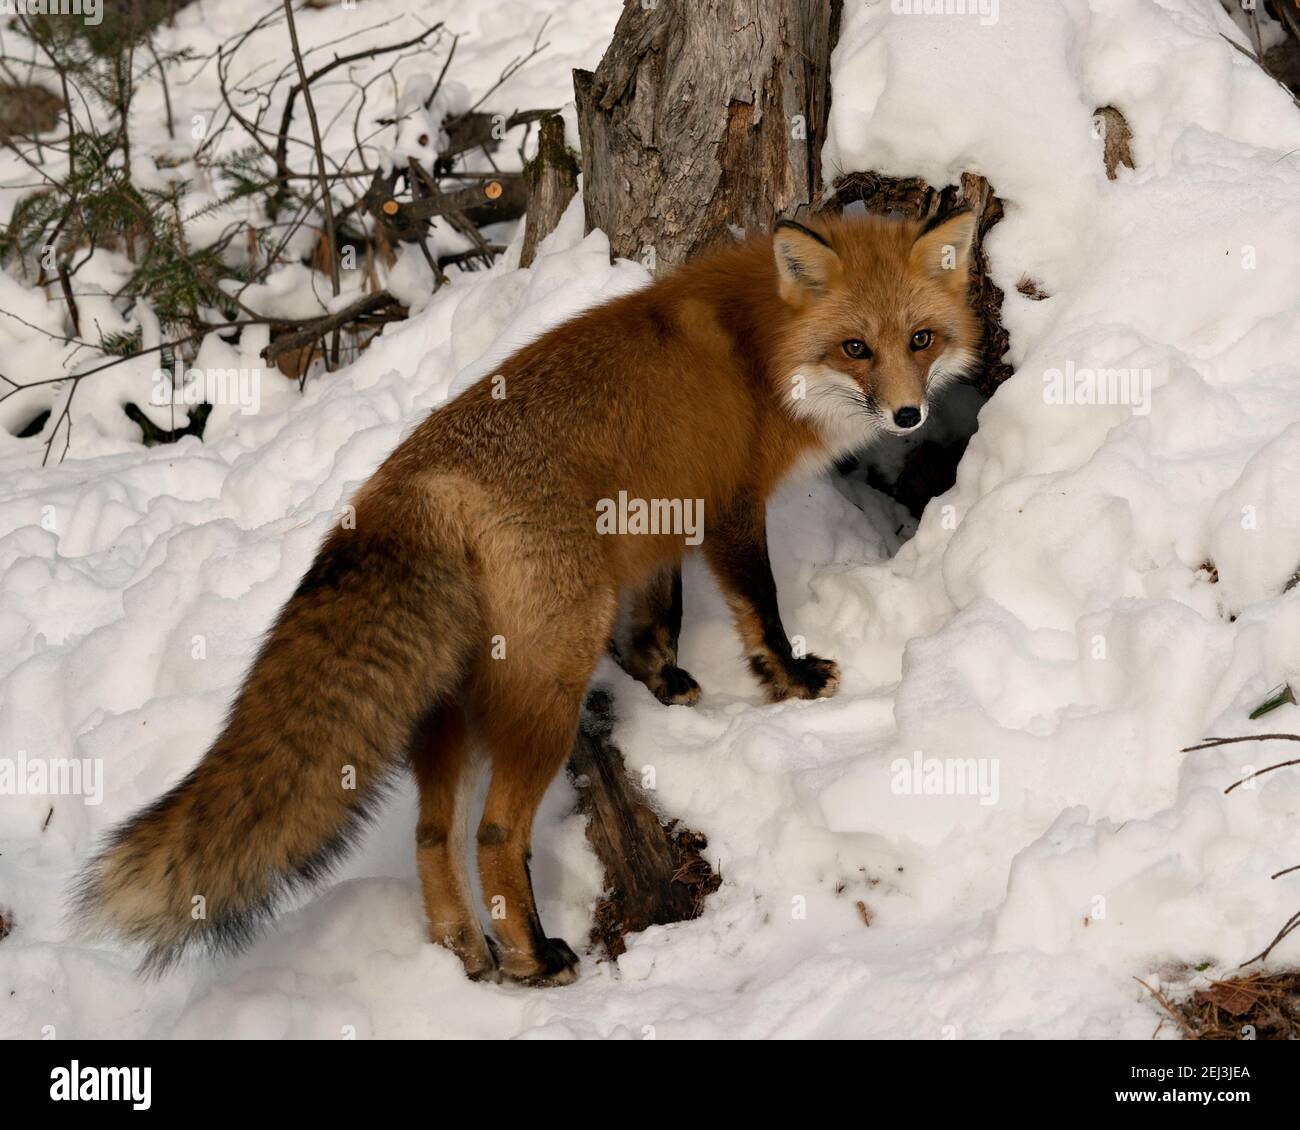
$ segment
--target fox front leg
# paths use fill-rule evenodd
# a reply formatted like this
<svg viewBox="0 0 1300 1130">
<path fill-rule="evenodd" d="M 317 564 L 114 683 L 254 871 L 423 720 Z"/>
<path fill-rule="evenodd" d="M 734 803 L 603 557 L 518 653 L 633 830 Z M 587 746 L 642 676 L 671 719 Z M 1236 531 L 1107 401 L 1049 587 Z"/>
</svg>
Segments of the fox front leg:
<svg viewBox="0 0 1300 1130">
<path fill-rule="evenodd" d="M 760 498 L 742 498 L 717 517 L 707 528 L 704 541 L 705 552 L 745 644 L 749 665 L 773 703 L 792 697 L 808 699 L 830 697 L 838 687 L 840 669 L 833 661 L 808 654 L 795 655 L 781 620 L 766 541 L 765 506 Z"/>
<path fill-rule="evenodd" d="M 670 565 L 662 568 L 626 599 L 616 640 L 612 649 L 620 665 L 632 676 L 643 683 L 662 703 L 692 705 L 698 702 L 701 692 L 699 684 L 689 673 L 677 665 L 678 643 L 682 619 L 682 581 L 680 567 Z"/>
</svg>

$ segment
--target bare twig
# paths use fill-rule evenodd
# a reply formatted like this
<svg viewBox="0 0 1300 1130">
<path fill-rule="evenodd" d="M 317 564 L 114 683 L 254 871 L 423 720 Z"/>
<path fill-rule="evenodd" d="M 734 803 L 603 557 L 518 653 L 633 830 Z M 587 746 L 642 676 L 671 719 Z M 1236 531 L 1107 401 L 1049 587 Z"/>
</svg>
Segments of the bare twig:
<svg viewBox="0 0 1300 1130">
<path fill-rule="evenodd" d="M 166 70 L 161 61 L 154 46 L 152 34 L 146 41 L 146 46 L 153 59 L 161 81 L 167 122 L 168 135 L 170 139 L 175 140 L 174 119 Z"/>
<path fill-rule="evenodd" d="M 1285 85 L 1268 71 L 1261 58 L 1242 45 L 1237 43 L 1224 34 L 1220 33 L 1221 38 L 1236 50 L 1257 65 L 1276 82 L 1279 87 L 1283 90 L 1296 106 L 1300 108 L 1300 98 Z"/>
<path fill-rule="evenodd" d="M 542 43 L 541 40 L 550 21 L 549 13 L 543 20 L 531 48 L 527 54 L 511 61 L 502 71 L 497 79 L 469 109 L 468 113 L 475 112 L 494 93 L 530 61 L 550 46 L 549 42 Z"/>
<path fill-rule="evenodd" d="M 1181 1016 L 1162 993 L 1156 990 L 1135 975 L 1134 980 L 1149 992 L 1152 996 L 1177 1022 L 1188 1039 L 1198 1039 L 1196 1035 L 1186 1023 Z"/>
<path fill-rule="evenodd" d="M 429 109 L 432 105 L 442 87 L 443 82 L 453 59 L 460 36 L 453 35 L 446 58 L 431 92 L 424 104 L 425 109 Z"/>
<path fill-rule="evenodd" d="M 342 310 L 314 319 L 287 324 L 304 326 L 301 330 L 277 338 L 261 351 L 269 363 L 274 363 L 281 354 L 304 346 L 328 333 L 337 331 L 346 324 L 389 307 L 401 311 L 401 316 L 405 316 L 405 309 L 389 292 L 381 291 L 363 297 Z"/>
<path fill-rule="evenodd" d="M 338 57 L 314 71 L 309 77 L 305 72 L 297 46 L 296 32 L 293 27 L 289 0 L 285 0 L 286 9 L 290 11 L 290 27 L 294 42 L 295 54 L 298 62 L 299 82 L 290 87 L 277 135 L 278 139 L 274 155 L 278 169 L 283 173 L 288 172 L 287 157 L 288 136 L 296 100 L 300 93 L 310 102 L 310 85 L 341 66 L 395 52 L 421 43 L 431 35 L 439 32 L 444 26 L 441 21 L 415 37 L 396 44 L 373 48 Z"/>
<path fill-rule="evenodd" d="M 65 261 L 60 261 L 58 265 L 58 275 L 61 287 L 68 309 L 74 333 L 79 337 L 81 332 L 79 310 L 73 294 L 68 266 Z"/>
<path fill-rule="evenodd" d="M 298 41 L 291 0 L 284 0 L 284 7 L 295 61 L 302 86 L 315 148 L 324 215 L 332 292 L 336 298 L 340 292 L 339 261 L 330 188 L 327 173 L 320 129 Z M 339 339 L 336 330 L 331 349 L 331 365 L 338 365 Z"/>
<path fill-rule="evenodd" d="M 1189 752 L 1239 743 L 1277 740 L 1300 741 L 1300 735 L 1285 733 L 1270 733 L 1223 738 L 1208 738 L 1196 745 L 1187 747 L 1182 752 Z M 1300 911 L 1290 918 L 1265 949 L 1254 957 L 1242 963 L 1242 967 L 1266 960 L 1277 945 L 1300 926 Z M 1244 784 L 1266 774 L 1288 766 L 1300 765 L 1300 758 L 1279 762 L 1249 774 L 1234 783 L 1224 790 L 1225 794 L 1229 794 Z M 1277 872 L 1270 877 L 1274 879 L 1300 869 L 1300 864 Z"/>
<path fill-rule="evenodd" d="M 1264 962 L 1280 943 L 1300 926 L 1300 911 L 1297 911 L 1287 922 L 1263 951 L 1250 959 L 1242 963 L 1240 967 L 1244 967 L 1257 962 Z"/>
</svg>

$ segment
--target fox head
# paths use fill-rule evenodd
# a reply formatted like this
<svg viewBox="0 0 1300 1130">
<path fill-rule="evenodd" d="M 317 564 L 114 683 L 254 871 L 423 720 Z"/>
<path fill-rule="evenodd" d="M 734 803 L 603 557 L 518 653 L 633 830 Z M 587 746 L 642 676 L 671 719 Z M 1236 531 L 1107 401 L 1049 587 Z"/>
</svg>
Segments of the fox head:
<svg viewBox="0 0 1300 1130">
<path fill-rule="evenodd" d="M 967 371 L 976 361 L 980 327 L 966 296 L 975 220 L 964 210 L 925 225 L 881 219 L 822 219 L 811 228 L 785 220 L 777 225 L 773 243 L 779 293 L 789 315 L 782 337 L 781 360 L 791 411 L 815 425 L 829 447 L 838 452 L 858 446 L 878 430 L 905 435 L 925 422 L 933 396 L 943 384 Z"/>
</svg>

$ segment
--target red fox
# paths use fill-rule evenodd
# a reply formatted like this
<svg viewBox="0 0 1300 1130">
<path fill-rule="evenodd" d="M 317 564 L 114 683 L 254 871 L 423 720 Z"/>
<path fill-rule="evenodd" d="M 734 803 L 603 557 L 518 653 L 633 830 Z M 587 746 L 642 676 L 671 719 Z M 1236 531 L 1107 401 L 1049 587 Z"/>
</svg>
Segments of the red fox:
<svg viewBox="0 0 1300 1130">
<path fill-rule="evenodd" d="M 613 629 L 621 591 L 634 591 L 629 665 L 664 701 L 693 701 L 700 689 L 675 663 L 683 530 L 601 532 L 597 512 L 610 499 L 689 500 L 704 508 L 702 548 L 735 619 L 750 667 L 772 701 L 830 696 L 840 676 L 834 661 L 793 652 L 782 623 L 766 545 L 765 500 L 784 476 L 799 465 L 828 464 L 881 429 L 902 434 L 921 425 L 935 387 L 973 365 L 980 328 L 965 296 L 975 221 L 961 211 L 926 224 L 863 218 L 779 223 L 775 231 L 707 252 L 639 291 L 583 313 L 524 347 L 487 378 L 430 414 L 356 494 L 354 528 L 334 528 L 271 629 L 214 744 L 185 779 L 116 830 L 80 879 L 76 906 L 91 921 L 147 948 L 143 970 L 162 971 L 193 941 L 219 951 L 241 947 L 282 896 L 324 876 L 375 810 L 394 774 L 409 762 L 418 784 L 417 864 L 431 940 L 455 951 L 469 976 L 554 986 L 574 980 L 579 959 L 564 941 L 545 935 L 535 906 L 528 868 L 532 823 L 543 793 L 571 751 L 585 690 Z M 476 840 L 482 895 L 493 913 L 494 940 L 485 935 L 470 896 L 465 839 L 467 789 L 475 748 L 487 753 L 492 775 Z"/>
</svg>

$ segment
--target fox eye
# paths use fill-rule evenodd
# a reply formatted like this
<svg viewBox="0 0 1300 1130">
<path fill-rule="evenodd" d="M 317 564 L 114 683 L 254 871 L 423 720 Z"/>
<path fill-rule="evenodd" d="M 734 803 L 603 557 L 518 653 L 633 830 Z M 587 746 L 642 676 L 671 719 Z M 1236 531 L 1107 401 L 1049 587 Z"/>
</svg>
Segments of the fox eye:
<svg viewBox="0 0 1300 1130">
<path fill-rule="evenodd" d="M 927 329 L 923 329 L 915 332 L 912 336 L 910 344 L 910 348 L 914 351 L 920 351 L 926 349 L 932 344 L 933 338 L 933 332 Z"/>
<path fill-rule="evenodd" d="M 842 342 L 842 348 L 846 355 L 851 358 L 857 360 L 866 359 L 871 357 L 871 351 L 865 342 L 859 339 L 850 339 Z"/>
</svg>

